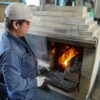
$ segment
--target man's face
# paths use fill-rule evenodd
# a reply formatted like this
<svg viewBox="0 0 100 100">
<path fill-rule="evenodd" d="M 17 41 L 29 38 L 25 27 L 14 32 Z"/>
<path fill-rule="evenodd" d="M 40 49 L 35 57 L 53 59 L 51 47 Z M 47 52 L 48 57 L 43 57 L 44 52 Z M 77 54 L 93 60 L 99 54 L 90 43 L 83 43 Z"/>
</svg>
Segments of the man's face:
<svg viewBox="0 0 100 100">
<path fill-rule="evenodd" d="M 16 35 L 20 37 L 25 36 L 28 31 L 30 24 L 30 22 L 28 21 L 24 21 L 21 26 L 18 24 L 16 24 L 16 28 L 17 26 L 16 31 Z"/>
</svg>

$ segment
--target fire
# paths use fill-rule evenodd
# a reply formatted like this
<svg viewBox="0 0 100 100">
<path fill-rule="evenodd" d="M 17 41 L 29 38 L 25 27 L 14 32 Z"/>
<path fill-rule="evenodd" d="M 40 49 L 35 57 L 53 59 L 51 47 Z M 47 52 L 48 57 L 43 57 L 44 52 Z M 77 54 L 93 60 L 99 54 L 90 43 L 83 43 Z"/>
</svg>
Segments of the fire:
<svg viewBox="0 0 100 100">
<path fill-rule="evenodd" d="M 51 52 L 51 54 L 55 54 L 56 50 L 56 48 L 53 48 Z"/>
<path fill-rule="evenodd" d="M 75 57 L 78 53 L 75 49 L 76 48 L 71 47 L 73 48 L 71 48 L 65 52 L 60 56 L 58 61 L 60 65 L 62 65 L 63 68 L 65 68 L 69 66 L 71 62 L 71 59 Z"/>
</svg>

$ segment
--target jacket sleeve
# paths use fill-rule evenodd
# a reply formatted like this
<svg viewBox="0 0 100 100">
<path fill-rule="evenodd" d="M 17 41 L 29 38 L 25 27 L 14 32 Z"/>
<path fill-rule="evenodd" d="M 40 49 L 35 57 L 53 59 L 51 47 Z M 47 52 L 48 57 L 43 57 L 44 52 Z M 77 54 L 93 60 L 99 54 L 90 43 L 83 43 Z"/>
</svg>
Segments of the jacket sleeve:
<svg viewBox="0 0 100 100">
<path fill-rule="evenodd" d="M 25 79 L 21 76 L 21 72 L 20 67 L 21 67 L 20 60 L 19 56 L 15 53 L 10 51 L 6 53 L 3 58 L 2 63 L 2 67 L 3 65 L 2 69 L 5 81 L 6 84 L 9 91 L 21 91 L 32 88 L 36 87 L 37 83 L 36 79 L 31 79 L 29 78 Z"/>
</svg>

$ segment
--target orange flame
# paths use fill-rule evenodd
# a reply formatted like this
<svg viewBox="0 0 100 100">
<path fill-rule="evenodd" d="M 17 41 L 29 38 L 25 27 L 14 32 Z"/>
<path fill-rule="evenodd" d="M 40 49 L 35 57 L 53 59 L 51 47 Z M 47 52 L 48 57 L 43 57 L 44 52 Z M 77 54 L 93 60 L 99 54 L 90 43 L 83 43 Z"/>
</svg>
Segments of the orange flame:
<svg viewBox="0 0 100 100">
<path fill-rule="evenodd" d="M 58 61 L 61 66 L 62 64 L 62 66 L 64 69 L 70 65 L 70 60 L 75 57 L 78 53 L 75 49 L 76 48 L 71 47 L 73 48 L 71 48 L 61 55 Z"/>
</svg>

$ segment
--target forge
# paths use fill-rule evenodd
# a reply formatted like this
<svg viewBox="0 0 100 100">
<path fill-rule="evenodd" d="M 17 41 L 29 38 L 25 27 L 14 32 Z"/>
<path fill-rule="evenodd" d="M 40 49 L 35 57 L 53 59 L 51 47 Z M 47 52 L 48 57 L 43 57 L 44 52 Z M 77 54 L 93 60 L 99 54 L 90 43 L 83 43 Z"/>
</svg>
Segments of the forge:
<svg viewBox="0 0 100 100">
<path fill-rule="evenodd" d="M 100 34 L 100 29 L 96 22 L 92 19 L 94 18 L 88 16 L 86 7 L 61 7 L 53 5 L 45 5 L 43 10 L 41 7 L 30 7 L 33 12 L 34 20 L 31 25 L 29 32 L 33 35 L 32 39 L 37 41 L 34 44 L 36 45 L 37 57 L 40 59 L 45 60 L 50 63 L 50 69 L 49 71 L 41 70 L 39 74 L 44 75 L 49 79 L 46 82 L 49 88 L 55 91 L 73 98 L 76 100 L 88 100 L 91 98 L 92 92 L 95 88 L 95 81 L 97 76 L 99 65 L 100 57 L 97 56 L 100 54 L 100 40 L 99 42 Z"/>
<path fill-rule="evenodd" d="M 95 81 L 97 76 L 99 65 L 99 60 L 100 60 L 98 56 L 100 53 L 99 49 L 100 47 L 100 43 L 99 39 L 100 35 L 100 29 L 96 22 L 92 19 L 94 18 L 88 16 L 87 9 L 86 7 L 78 7 L 80 6 L 74 7 L 61 7 L 53 5 L 45 5 L 43 10 L 41 7 L 30 7 L 33 13 L 34 19 L 34 20 L 31 25 L 29 32 L 33 35 L 32 39 L 37 41 L 33 44 L 36 44 L 37 57 L 40 59 L 45 60 L 50 63 L 50 69 L 49 71 L 41 70 L 39 74 L 44 75 L 49 79 L 46 82 L 49 88 L 55 91 L 73 98 L 76 100 L 88 100 L 91 98 L 92 92 L 95 88 Z"/>
</svg>

